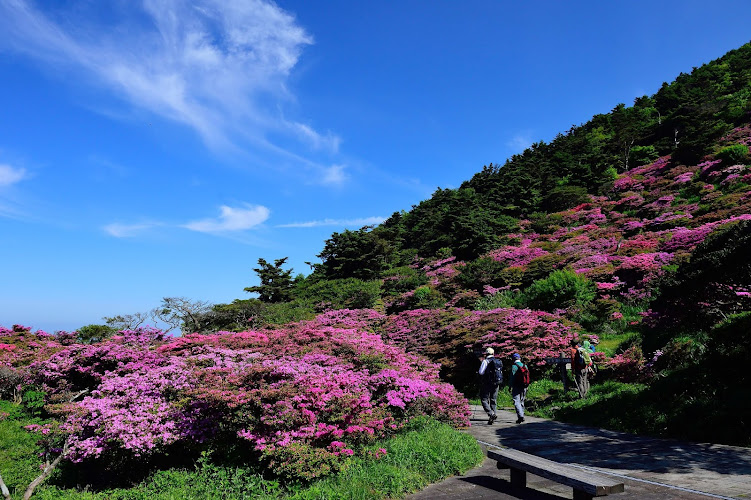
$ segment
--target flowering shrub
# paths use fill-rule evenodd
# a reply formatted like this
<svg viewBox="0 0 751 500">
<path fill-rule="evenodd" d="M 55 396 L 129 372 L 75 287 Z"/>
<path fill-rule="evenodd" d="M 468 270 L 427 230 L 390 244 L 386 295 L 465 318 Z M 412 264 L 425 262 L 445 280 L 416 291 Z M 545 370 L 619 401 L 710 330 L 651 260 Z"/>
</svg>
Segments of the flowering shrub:
<svg viewBox="0 0 751 500">
<path fill-rule="evenodd" d="M 475 389 L 475 375 L 479 362 L 474 352 L 488 346 L 493 347 L 499 357 L 508 357 L 514 352 L 519 352 L 531 365 L 542 366 L 546 357 L 556 357 L 581 330 L 580 326 L 559 315 L 527 309 L 504 308 L 485 311 L 470 311 L 456 308 L 447 310 L 419 310 L 407 311 L 388 317 L 381 327 L 382 337 L 389 342 L 402 346 L 408 351 L 418 352 L 441 364 L 441 377 L 463 390 Z"/>
<path fill-rule="evenodd" d="M 235 333 L 193 334 L 173 339 L 154 329 L 127 330 L 99 344 L 60 346 L 45 358 L 30 364 L 25 372 L 27 382 L 45 390 L 49 401 L 68 401 L 71 394 L 83 395 L 82 399 L 57 405 L 55 412 L 63 417 L 59 429 L 67 436 L 68 458 L 76 462 L 98 460 L 104 463 L 162 455 L 177 447 L 186 451 L 208 445 L 240 446 L 245 443 L 259 461 L 279 475 L 308 480 L 341 468 L 355 448 L 393 433 L 418 415 L 428 415 L 457 426 L 468 425 L 468 403 L 450 386 L 437 380 L 438 366 L 417 355 L 384 343 L 379 335 L 366 331 L 384 321 L 384 315 L 371 310 L 328 312 L 315 320 L 273 329 Z M 19 344 L 7 353 L 31 349 L 28 342 Z"/>
<path fill-rule="evenodd" d="M 618 354 L 605 362 L 605 366 L 611 369 L 615 378 L 623 382 L 645 382 L 655 375 L 650 366 L 648 366 L 640 347 L 636 345 L 632 345 L 624 353 Z"/>
</svg>

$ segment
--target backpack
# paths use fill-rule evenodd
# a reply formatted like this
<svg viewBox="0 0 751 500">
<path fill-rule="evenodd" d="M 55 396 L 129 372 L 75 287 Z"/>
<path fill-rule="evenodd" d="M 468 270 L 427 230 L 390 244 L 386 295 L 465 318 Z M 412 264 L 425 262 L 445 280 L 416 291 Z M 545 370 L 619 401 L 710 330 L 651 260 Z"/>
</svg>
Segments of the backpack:
<svg viewBox="0 0 751 500">
<path fill-rule="evenodd" d="M 576 355 L 575 364 L 580 367 L 584 367 L 590 364 L 586 362 L 585 354 L 583 348 L 579 347 L 580 348 L 576 348 Z"/>
<path fill-rule="evenodd" d="M 484 373 L 486 380 L 492 385 L 501 385 L 503 382 L 502 362 L 495 358 L 491 358 L 488 360 L 488 364 Z"/>
<path fill-rule="evenodd" d="M 588 366 L 593 363 L 590 355 L 590 352 L 585 348 L 581 348 L 581 353 L 585 363 Z"/>
<path fill-rule="evenodd" d="M 518 368 L 515 374 L 514 386 L 526 388 L 530 385 L 531 381 L 530 374 L 527 365 L 522 363 L 517 365 Z"/>
</svg>

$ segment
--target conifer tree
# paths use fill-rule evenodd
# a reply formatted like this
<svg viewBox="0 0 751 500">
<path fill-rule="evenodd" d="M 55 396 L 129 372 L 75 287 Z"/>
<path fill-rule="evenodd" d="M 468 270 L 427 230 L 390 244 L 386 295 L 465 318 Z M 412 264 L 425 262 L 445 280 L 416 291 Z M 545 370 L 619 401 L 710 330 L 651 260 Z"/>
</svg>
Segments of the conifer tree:
<svg viewBox="0 0 751 500">
<path fill-rule="evenodd" d="M 292 269 L 287 270 L 281 269 L 289 257 L 274 260 L 273 265 L 262 258 L 258 259 L 259 267 L 253 269 L 259 277 L 261 285 L 244 288 L 245 292 L 255 293 L 259 293 L 259 300 L 267 303 L 284 302 L 290 300 L 293 283 L 291 275 Z"/>
</svg>

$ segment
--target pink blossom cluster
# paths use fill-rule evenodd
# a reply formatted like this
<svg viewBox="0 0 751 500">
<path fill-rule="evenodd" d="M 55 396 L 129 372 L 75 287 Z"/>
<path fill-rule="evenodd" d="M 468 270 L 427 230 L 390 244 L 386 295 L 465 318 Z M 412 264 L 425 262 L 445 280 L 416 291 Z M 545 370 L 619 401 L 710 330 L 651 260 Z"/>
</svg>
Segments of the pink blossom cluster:
<svg viewBox="0 0 751 500">
<path fill-rule="evenodd" d="M 504 263 L 509 267 L 521 267 L 527 265 L 533 260 L 537 258 L 548 254 L 549 252 L 538 247 L 530 247 L 528 243 L 521 246 L 505 246 L 499 249 L 489 252 L 489 257 L 498 262 Z"/>
<path fill-rule="evenodd" d="M 487 311 L 469 311 L 457 308 L 452 310 L 419 310 L 407 311 L 389 317 L 382 327 L 382 335 L 388 341 L 402 346 L 409 351 L 421 352 L 430 355 L 438 348 L 437 357 L 445 358 L 446 353 L 456 349 L 465 350 L 474 346 L 493 347 L 500 356 L 508 357 L 514 352 L 518 352 L 531 363 L 542 364 L 546 357 L 556 356 L 579 331 L 580 327 L 558 315 L 540 311 L 510 308 Z"/>
<path fill-rule="evenodd" d="M 438 367 L 421 356 L 383 342 L 380 335 L 371 332 L 386 320 L 383 314 L 370 310 L 328 312 L 311 321 L 270 329 L 233 333 L 193 334 L 175 338 L 153 329 L 129 330 L 98 344 L 61 346 L 28 366 L 27 382 L 43 388 L 52 399 L 59 395 L 81 394 L 82 398 L 66 405 L 61 429 L 69 435 L 70 459 L 75 461 L 168 453 L 172 446 L 188 447 L 217 439 L 245 441 L 259 453 L 259 460 L 270 460 L 293 444 L 304 444 L 343 461 L 356 446 L 391 434 L 415 416 L 426 414 L 458 426 L 468 425 L 469 410 L 466 401 L 453 387 L 438 380 Z M 2 337 L 17 350 L 29 349 L 28 342 L 13 342 L 21 335 Z M 347 444 L 344 448 L 332 446 L 335 441 Z"/>
</svg>

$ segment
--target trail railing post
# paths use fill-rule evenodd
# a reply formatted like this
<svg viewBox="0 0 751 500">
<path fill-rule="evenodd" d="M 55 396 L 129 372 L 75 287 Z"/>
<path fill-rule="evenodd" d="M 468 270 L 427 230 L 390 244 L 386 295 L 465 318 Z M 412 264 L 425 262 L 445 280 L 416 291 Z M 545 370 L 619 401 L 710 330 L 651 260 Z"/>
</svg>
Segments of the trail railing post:
<svg viewBox="0 0 751 500">
<path fill-rule="evenodd" d="M 560 359 L 559 364 L 559 369 L 563 385 L 564 395 L 568 390 L 568 379 L 567 374 L 566 363 L 563 361 L 564 355 L 562 352 L 558 354 Z"/>
</svg>

